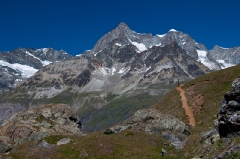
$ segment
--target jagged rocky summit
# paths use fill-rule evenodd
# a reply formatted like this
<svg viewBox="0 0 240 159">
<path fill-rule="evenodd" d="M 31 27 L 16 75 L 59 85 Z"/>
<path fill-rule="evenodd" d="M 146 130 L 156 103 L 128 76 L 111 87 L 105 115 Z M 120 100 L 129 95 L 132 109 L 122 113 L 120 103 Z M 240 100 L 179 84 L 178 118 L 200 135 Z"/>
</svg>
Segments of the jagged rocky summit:
<svg viewBox="0 0 240 159">
<path fill-rule="evenodd" d="M 240 78 L 236 78 L 232 83 L 232 90 L 229 91 L 225 93 L 224 98 L 222 101 L 218 114 L 218 120 L 215 121 L 215 124 L 219 133 L 221 137 L 227 137 L 230 135 L 240 135 Z"/>
</svg>

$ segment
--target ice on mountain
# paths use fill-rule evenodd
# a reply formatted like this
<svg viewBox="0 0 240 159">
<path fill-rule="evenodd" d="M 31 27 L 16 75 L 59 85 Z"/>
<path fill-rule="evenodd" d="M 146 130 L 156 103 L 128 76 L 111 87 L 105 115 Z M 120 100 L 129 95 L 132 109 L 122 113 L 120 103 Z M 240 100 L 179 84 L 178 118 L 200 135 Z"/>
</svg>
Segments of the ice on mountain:
<svg viewBox="0 0 240 159">
<path fill-rule="evenodd" d="M 137 47 L 140 52 L 147 50 L 146 46 L 142 43 L 134 42 L 130 42 Z"/>
<path fill-rule="evenodd" d="M 218 62 L 224 66 L 221 66 L 222 69 L 224 69 L 229 67 L 236 66 L 230 63 L 227 63 L 223 60 L 217 60 L 217 62 Z"/>
<path fill-rule="evenodd" d="M 17 71 L 19 71 L 23 74 L 22 75 L 28 78 L 35 74 L 38 70 L 30 66 L 19 64 L 17 63 L 11 64 L 7 62 L 0 60 L 0 65 L 5 66 L 7 66 Z"/>
<path fill-rule="evenodd" d="M 198 56 L 198 60 L 196 61 L 200 62 L 206 66 L 210 69 L 212 69 L 213 68 L 215 64 L 208 59 L 207 56 L 207 52 L 203 50 L 197 50 Z"/>
</svg>

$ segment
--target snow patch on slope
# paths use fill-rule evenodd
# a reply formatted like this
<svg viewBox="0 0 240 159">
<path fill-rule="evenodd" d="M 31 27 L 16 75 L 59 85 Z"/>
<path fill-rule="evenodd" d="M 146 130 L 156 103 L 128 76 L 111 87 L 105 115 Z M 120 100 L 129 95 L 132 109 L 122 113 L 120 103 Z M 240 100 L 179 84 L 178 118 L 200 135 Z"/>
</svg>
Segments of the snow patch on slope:
<svg viewBox="0 0 240 159">
<path fill-rule="evenodd" d="M 228 63 L 227 63 L 223 60 L 217 60 L 217 63 L 218 61 L 221 65 L 222 63 L 221 68 L 224 69 L 230 67 L 235 66 L 235 65 Z M 223 66 L 222 67 L 222 65 L 223 65 Z"/>
<path fill-rule="evenodd" d="M 27 51 L 24 52 L 29 55 L 30 56 L 31 56 L 36 59 L 40 61 L 43 65 L 44 66 L 50 64 L 51 62 L 46 60 L 44 61 L 43 61 L 37 57 L 31 54 Z"/>
<path fill-rule="evenodd" d="M 151 74 L 156 72 L 157 73 L 158 73 L 162 70 L 164 69 L 173 68 L 173 66 L 171 62 L 168 62 L 162 65 L 158 65 L 154 70 L 147 74 L 147 76 Z M 149 70 L 151 67 L 148 69 Z"/>
<path fill-rule="evenodd" d="M 17 71 L 20 71 L 21 72 L 23 76 L 28 78 L 35 74 L 38 70 L 34 68 L 29 66 L 16 63 L 12 64 L 9 63 L 4 61 L 0 60 L 0 65 L 9 67 Z"/>
<path fill-rule="evenodd" d="M 230 49 L 228 48 L 220 47 L 219 45 L 219 47 L 222 49 Z"/>
<path fill-rule="evenodd" d="M 132 42 L 131 43 L 137 47 L 140 52 L 142 52 L 148 49 L 146 47 L 143 43 Z"/>
<path fill-rule="evenodd" d="M 117 43 L 114 45 L 121 46 L 123 46 L 121 44 Z"/>
<path fill-rule="evenodd" d="M 134 42 L 129 39 L 128 39 L 131 43 L 137 47 L 139 51 L 137 52 L 139 53 L 148 49 L 146 47 L 143 43 Z"/>
<path fill-rule="evenodd" d="M 116 71 L 116 68 L 115 67 L 109 68 L 105 67 L 101 67 L 100 69 L 99 67 L 99 71 L 104 75 L 114 75 Z"/>
<path fill-rule="evenodd" d="M 214 69 L 213 68 L 215 64 L 208 59 L 207 56 L 207 52 L 203 50 L 197 50 L 198 56 L 198 60 L 196 61 L 200 62 L 206 66 L 210 69 Z"/>
<path fill-rule="evenodd" d="M 130 69 L 130 67 L 126 68 L 122 68 L 116 73 L 122 74 L 129 71 Z"/>
</svg>

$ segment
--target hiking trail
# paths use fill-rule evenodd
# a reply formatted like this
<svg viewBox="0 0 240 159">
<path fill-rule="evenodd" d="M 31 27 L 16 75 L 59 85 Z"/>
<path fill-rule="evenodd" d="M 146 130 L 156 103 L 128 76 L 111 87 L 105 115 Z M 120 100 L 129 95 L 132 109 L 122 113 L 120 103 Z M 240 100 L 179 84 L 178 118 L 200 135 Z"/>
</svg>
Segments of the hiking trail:
<svg viewBox="0 0 240 159">
<path fill-rule="evenodd" d="M 179 93 L 181 98 L 182 104 L 182 106 L 185 110 L 186 115 L 188 116 L 189 124 L 193 126 L 193 128 L 196 124 L 195 118 L 193 114 L 192 108 L 188 106 L 190 105 L 187 104 L 187 99 L 185 95 L 185 91 L 181 88 L 183 85 L 182 83 L 179 87 L 176 87 L 176 89 Z"/>
</svg>

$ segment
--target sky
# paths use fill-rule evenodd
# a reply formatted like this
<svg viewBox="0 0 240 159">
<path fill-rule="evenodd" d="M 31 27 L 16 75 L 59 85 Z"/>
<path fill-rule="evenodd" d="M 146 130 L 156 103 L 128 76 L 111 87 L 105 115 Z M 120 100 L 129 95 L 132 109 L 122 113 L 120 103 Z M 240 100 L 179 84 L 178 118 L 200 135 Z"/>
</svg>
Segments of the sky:
<svg viewBox="0 0 240 159">
<path fill-rule="evenodd" d="M 236 46 L 240 46 L 240 8 L 240 0 L 168 0 L 109 0 L 0 0 L 0 51 L 10 51 L 19 47 L 26 48 L 46 48 L 50 47 L 58 50 L 62 49 L 73 55 L 79 54 L 87 50 L 92 49 L 98 40 L 105 34 L 117 27 L 119 23 L 124 22 L 133 30 L 139 33 L 163 34 L 167 32 L 171 29 L 175 29 L 184 33 L 188 34 L 199 43 L 203 43 L 208 49 L 212 49 L 216 45 L 228 48 Z"/>
</svg>

